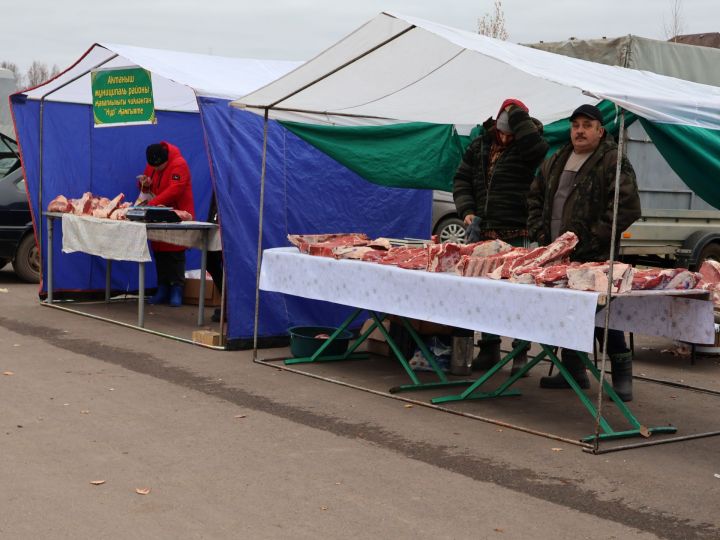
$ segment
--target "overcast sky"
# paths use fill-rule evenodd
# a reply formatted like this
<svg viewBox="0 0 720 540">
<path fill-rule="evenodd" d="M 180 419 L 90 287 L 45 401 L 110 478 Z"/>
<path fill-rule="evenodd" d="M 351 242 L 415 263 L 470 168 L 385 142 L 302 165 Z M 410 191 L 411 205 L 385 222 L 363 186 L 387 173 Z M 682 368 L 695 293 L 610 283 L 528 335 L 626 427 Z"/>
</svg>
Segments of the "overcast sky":
<svg viewBox="0 0 720 540">
<path fill-rule="evenodd" d="M 339 0 L 136 0 L 108 1 L 72 0 L 29 0 L 22 2 L 3 0 L 1 4 L 0 59 L 16 63 L 24 72 L 34 60 L 66 68 L 96 41 L 226 56 L 269 59 L 304 60 L 309 59 L 382 11 L 411 15 L 474 32 L 479 18 L 493 9 L 493 0 L 355 0 L 351 2 Z M 502 5 L 510 41 L 521 43 L 565 40 L 572 36 L 579 38 L 615 37 L 630 34 L 665 40 L 664 26 L 671 23 L 671 0 L 503 0 Z M 720 0 L 681 0 L 683 33 L 720 32 Z"/>
</svg>

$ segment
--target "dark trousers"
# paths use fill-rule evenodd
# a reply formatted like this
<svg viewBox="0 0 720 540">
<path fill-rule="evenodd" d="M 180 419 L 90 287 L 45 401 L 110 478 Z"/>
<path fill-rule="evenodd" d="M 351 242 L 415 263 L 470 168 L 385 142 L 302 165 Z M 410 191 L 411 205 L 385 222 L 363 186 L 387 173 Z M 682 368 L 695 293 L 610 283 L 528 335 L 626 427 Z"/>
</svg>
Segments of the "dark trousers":
<svg viewBox="0 0 720 540">
<path fill-rule="evenodd" d="M 178 285 L 184 285 L 185 279 L 185 251 L 154 251 L 158 285 L 165 285 L 169 286 Z"/>
<path fill-rule="evenodd" d="M 222 292 L 223 275 L 223 260 L 222 251 L 208 251 L 206 266 L 208 271 L 212 277 L 215 286 L 219 292 Z"/>
<path fill-rule="evenodd" d="M 608 329 L 608 347 L 607 354 L 610 355 L 618 354 L 627 352 L 628 350 L 625 339 L 625 333 L 622 331 L 614 329 Z M 604 327 L 595 327 L 595 338 L 597 339 L 599 346 L 599 351 L 602 351 L 603 343 Z"/>
</svg>

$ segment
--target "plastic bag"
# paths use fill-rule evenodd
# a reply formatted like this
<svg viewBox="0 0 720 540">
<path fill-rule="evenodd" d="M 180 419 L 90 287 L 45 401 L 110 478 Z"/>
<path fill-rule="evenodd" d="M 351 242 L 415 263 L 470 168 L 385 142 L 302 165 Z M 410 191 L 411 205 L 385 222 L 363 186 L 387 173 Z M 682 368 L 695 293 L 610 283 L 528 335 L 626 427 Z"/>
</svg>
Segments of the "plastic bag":
<svg viewBox="0 0 720 540">
<path fill-rule="evenodd" d="M 425 340 L 425 343 L 430 352 L 434 355 L 434 359 L 439 368 L 444 372 L 448 372 L 450 367 L 450 362 L 452 354 L 452 346 L 444 342 L 437 336 L 433 336 Z M 413 371 L 433 371 L 432 367 L 418 347 L 408 362 Z"/>
</svg>

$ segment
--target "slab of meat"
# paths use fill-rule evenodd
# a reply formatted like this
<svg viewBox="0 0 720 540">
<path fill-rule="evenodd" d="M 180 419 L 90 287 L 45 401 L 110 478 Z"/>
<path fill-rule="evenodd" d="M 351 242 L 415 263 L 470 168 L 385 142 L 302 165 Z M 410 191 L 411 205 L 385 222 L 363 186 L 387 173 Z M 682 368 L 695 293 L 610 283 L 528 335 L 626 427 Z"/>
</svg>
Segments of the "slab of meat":
<svg viewBox="0 0 720 540">
<path fill-rule="evenodd" d="M 541 271 L 533 274 L 535 278 L 535 284 L 540 286 L 551 287 L 564 288 L 568 286 L 568 280 L 567 273 L 568 269 L 577 268 L 581 266 L 581 264 L 577 262 L 572 262 L 574 263 L 553 265 L 544 267 Z"/>
<path fill-rule="evenodd" d="M 85 192 L 80 199 L 72 199 L 71 202 L 74 208 L 73 212 L 76 215 L 92 215 L 92 204 L 93 194 L 90 192 Z"/>
<path fill-rule="evenodd" d="M 109 218 L 111 213 L 113 212 L 124 199 L 124 194 L 120 193 L 106 204 L 102 207 L 98 207 L 93 213 L 94 217 L 105 218 Z"/>
<path fill-rule="evenodd" d="M 666 286 L 682 269 L 668 268 L 670 269 L 652 268 L 647 269 L 636 269 L 633 277 L 632 290 L 657 290 L 664 289 Z"/>
<path fill-rule="evenodd" d="M 72 204 L 64 195 L 59 195 L 53 199 L 48 206 L 48 212 L 74 213 L 74 208 Z"/>
<path fill-rule="evenodd" d="M 360 246 L 367 245 L 370 240 L 365 234 L 353 233 L 334 233 L 332 234 L 298 235 L 289 234 L 287 237 L 291 244 L 295 245 L 303 253 L 310 253 L 310 245 L 322 245 L 322 247 L 351 246 Z M 316 249 L 317 254 L 323 254 L 323 256 L 332 256 L 332 252 L 324 249 Z"/>
<path fill-rule="evenodd" d="M 461 247 L 461 254 L 476 257 L 487 257 L 509 251 L 514 248 L 510 244 L 498 239 L 493 240 L 489 240 L 465 245 Z"/>
<path fill-rule="evenodd" d="M 568 287 L 572 289 L 588 291 L 603 292 L 607 292 L 608 286 L 609 263 L 589 263 L 573 268 L 567 268 Z M 633 268 L 629 265 L 622 263 L 615 263 L 613 266 L 613 282 L 611 292 L 616 293 L 624 293 L 630 291 L 632 287 L 633 273 Z"/>
<path fill-rule="evenodd" d="M 701 281 L 702 277 L 700 273 L 683 269 L 671 279 L 664 288 L 666 290 L 682 290 L 693 289 Z"/>
<path fill-rule="evenodd" d="M 349 259 L 362 260 L 365 254 L 371 251 L 380 251 L 385 254 L 386 250 L 377 250 L 369 246 L 341 246 L 333 248 L 333 256 L 337 259 Z"/>
<path fill-rule="evenodd" d="M 427 270 L 431 272 L 453 272 L 462 255 L 462 251 L 465 245 L 448 242 L 440 244 L 431 244 L 427 246 L 427 259 L 428 261 Z"/>
<path fill-rule="evenodd" d="M 578 242 L 577 236 L 573 233 L 569 231 L 560 236 L 551 243 L 546 246 L 542 246 L 531 251 L 521 258 L 517 259 L 508 269 L 503 268 L 502 277 L 507 279 L 513 274 L 521 274 L 533 267 L 542 267 L 551 264 L 557 264 L 569 259 L 570 254 Z"/>
<path fill-rule="evenodd" d="M 428 260 L 428 252 L 426 248 L 394 247 L 387 251 L 383 257 L 377 263 L 388 265 L 394 265 L 402 268 L 424 270 L 427 268 Z M 362 260 L 369 260 L 364 258 Z"/>
<path fill-rule="evenodd" d="M 367 246 L 377 249 L 390 250 L 392 246 L 390 240 L 387 238 L 382 238 L 382 237 L 370 241 Z"/>
<path fill-rule="evenodd" d="M 510 248 L 510 250 L 484 257 L 462 255 L 455 268 L 455 273 L 469 277 L 493 277 L 500 280 L 500 275 L 494 276 L 492 274 L 500 269 L 504 263 L 510 261 L 523 255 L 528 251 L 524 248 Z"/>
<path fill-rule="evenodd" d="M 710 259 L 706 259 L 702 264 L 698 272 L 702 275 L 702 280 L 706 283 L 720 283 L 720 262 Z"/>
</svg>

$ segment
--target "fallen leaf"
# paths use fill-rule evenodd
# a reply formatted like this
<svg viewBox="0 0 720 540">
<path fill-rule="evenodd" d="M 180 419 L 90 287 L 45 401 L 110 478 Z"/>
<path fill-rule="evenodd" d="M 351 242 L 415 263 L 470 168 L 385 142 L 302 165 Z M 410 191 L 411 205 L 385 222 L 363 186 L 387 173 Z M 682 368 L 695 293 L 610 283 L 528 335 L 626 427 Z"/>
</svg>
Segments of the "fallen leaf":
<svg viewBox="0 0 720 540">
<path fill-rule="evenodd" d="M 135 491 L 138 494 L 143 495 L 147 495 L 151 492 L 151 488 L 136 488 Z"/>
<path fill-rule="evenodd" d="M 22 345 L 18 344 L 13 344 L 13 347 L 19 347 Z"/>
<path fill-rule="evenodd" d="M 14 372 L 10 371 L 7 371 L 3 372 L 3 375 L 6 376 L 10 376 L 14 375 Z"/>
<path fill-rule="evenodd" d="M 550 449 L 555 452 L 559 452 L 563 450 L 562 448 L 558 447 L 554 447 Z"/>
<path fill-rule="evenodd" d="M 238 414 L 240 415 L 236 415 L 233 417 L 237 419 L 242 418 L 246 418 L 247 415 L 243 414 Z"/>
<path fill-rule="evenodd" d="M 90 484 L 95 485 L 101 485 L 105 483 L 107 481 L 105 480 L 94 480 L 90 482 Z"/>
<path fill-rule="evenodd" d="M 496 429 L 496 432 L 503 432 L 503 430 L 501 429 Z"/>
<path fill-rule="evenodd" d="M 328 507 L 326 506 L 321 506 L 321 508 L 320 506 L 321 510 L 326 511 L 324 510 L 328 510 Z"/>
<path fill-rule="evenodd" d="M 81 410 L 81 414 L 88 414 L 91 412 L 88 410 Z"/>
<path fill-rule="evenodd" d="M 0 293 L 8 293 L 8 289 L 6 288 L 0 288 Z"/>
<path fill-rule="evenodd" d="M 335 485 L 340 485 L 343 483 L 339 482 L 336 482 Z"/>
<path fill-rule="evenodd" d="M 678 397 L 675 395 L 670 395 L 669 397 L 672 399 L 676 399 Z"/>
<path fill-rule="evenodd" d="M 720 474 L 716 473 L 715 472 L 714 477 L 720 479 Z"/>
<path fill-rule="evenodd" d="M 504 530 L 501 528 L 495 528 L 494 530 L 495 532 L 504 533 Z"/>
<path fill-rule="evenodd" d="M 645 438 L 647 438 L 651 436 L 651 434 L 649 430 L 646 426 L 640 426 L 639 431 L 640 435 Z"/>
<path fill-rule="evenodd" d="M 411 404 L 406 404 L 405 403 L 404 408 L 413 408 L 413 405 Z"/>
</svg>

